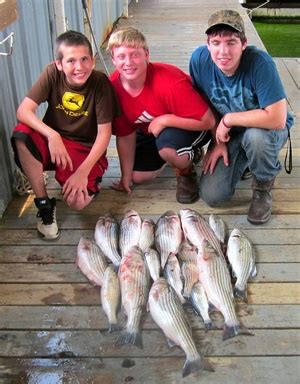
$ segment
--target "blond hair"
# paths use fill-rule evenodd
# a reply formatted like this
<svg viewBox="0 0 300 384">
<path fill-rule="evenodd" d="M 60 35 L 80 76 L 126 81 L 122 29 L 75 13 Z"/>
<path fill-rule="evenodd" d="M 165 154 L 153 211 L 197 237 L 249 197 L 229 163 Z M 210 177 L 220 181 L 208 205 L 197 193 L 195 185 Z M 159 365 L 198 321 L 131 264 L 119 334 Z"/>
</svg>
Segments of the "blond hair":
<svg viewBox="0 0 300 384">
<path fill-rule="evenodd" d="M 117 47 L 123 46 L 137 48 L 142 48 L 148 51 L 148 45 L 145 36 L 137 29 L 133 27 L 125 27 L 127 28 L 118 29 L 113 32 L 110 36 L 108 41 L 107 50 L 113 56 L 113 49 Z"/>
</svg>

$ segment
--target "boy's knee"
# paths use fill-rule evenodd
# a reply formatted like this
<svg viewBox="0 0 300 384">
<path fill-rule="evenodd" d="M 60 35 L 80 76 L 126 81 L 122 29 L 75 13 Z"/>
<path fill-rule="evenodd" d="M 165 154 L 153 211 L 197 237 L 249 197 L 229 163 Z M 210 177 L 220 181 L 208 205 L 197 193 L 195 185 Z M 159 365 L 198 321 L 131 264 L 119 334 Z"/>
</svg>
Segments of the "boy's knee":
<svg viewBox="0 0 300 384">
<path fill-rule="evenodd" d="M 256 149 L 260 152 L 260 148 L 264 147 L 265 142 L 269 140 L 269 136 L 270 132 L 264 129 L 254 128 L 248 128 L 250 129 L 246 129 L 243 138 L 243 145 L 246 147 L 250 145 L 251 147 Z"/>
<path fill-rule="evenodd" d="M 227 189 L 226 187 L 220 188 L 220 185 L 215 185 L 206 181 L 202 179 L 201 181 L 200 179 L 199 191 L 200 197 L 205 203 L 211 207 L 218 207 L 222 205 L 224 203 L 230 201 L 233 195 L 233 192 Z"/>
</svg>

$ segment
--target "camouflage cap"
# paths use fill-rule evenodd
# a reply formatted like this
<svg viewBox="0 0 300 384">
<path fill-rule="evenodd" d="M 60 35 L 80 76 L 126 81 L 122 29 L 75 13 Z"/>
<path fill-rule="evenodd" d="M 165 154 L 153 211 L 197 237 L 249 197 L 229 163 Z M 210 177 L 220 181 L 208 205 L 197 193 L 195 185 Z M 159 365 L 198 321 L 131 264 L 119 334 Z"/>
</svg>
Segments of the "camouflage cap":
<svg viewBox="0 0 300 384">
<path fill-rule="evenodd" d="M 226 25 L 231 27 L 239 32 L 241 32 L 245 33 L 245 29 L 243 20 L 239 13 L 233 10 L 221 10 L 211 15 L 208 21 L 208 27 L 205 32 L 207 34 L 212 27 L 219 25 Z"/>
</svg>

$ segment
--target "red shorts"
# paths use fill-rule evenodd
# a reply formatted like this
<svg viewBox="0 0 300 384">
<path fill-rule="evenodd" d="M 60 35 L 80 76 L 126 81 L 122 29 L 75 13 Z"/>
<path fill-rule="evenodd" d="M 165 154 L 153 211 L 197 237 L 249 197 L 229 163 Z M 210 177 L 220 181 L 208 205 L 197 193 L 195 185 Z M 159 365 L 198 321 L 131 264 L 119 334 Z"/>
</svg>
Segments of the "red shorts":
<svg viewBox="0 0 300 384">
<path fill-rule="evenodd" d="M 15 160 L 18 166 L 21 167 L 14 141 L 17 139 L 24 141 L 28 149 L 35 158 L 43 164 L 43 170 L 55 170 L 55 177 L 59 184 L 63 186 L 66 180 L 73 174 L 86 158 L 89 154 L 91 149 L 92 148 L 63 137 L 62 138 L 64 144 L 73 164 L 73 171 L 70 171 L 69 167 L 63 169 L 52 163 L 48 146 L 48 141 L 44 136 L 24 124 L 20 123 L 15 128 L 13 132 L 12 143 L 15 155 Z M 88 177 L 88 183 L 87 187 L 90 193 L 93 194 L 97 193 L 100 189 L 98 185 L 101 181 L 102 177 L 108 166 L 108 162 L 105 153 L 92 168 Z"/>
</svg>

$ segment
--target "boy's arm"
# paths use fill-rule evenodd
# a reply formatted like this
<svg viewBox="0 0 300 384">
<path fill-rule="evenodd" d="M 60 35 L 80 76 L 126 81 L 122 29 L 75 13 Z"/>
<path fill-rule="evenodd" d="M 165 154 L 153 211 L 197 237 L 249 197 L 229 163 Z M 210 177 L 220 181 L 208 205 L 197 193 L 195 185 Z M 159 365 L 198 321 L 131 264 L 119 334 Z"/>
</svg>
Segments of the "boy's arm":
<svg viewBox="0 0 300 384">
<path fill-rule="evenodd" d="M 287 104 L 286 99 L 282 99 L 262 109 L 251 110 L 242 112 L 231 112 L 225 115 L 224 118 L 225 124 L 228 126 L 236 126 L 251 127 L 268 129 L 277 130 L 284 129 L 286 124 L 287 110 Z"/>
<path fill-rule="evenodd" d="M 72 161 L 68 154 L 62 141 L 59 133 L 47 125 L 41 120 L 40 120 L 36 114 L 38 104 L 31 99 L 26 96 L 18 108 L 17 113 L 17 119 L 39 133 L 47 138 L 52 163 L 62 167 L 64 170 L 68 164 L 72 171 L 73 168 Z"/>
<path fill-rule="evenodd" d="M 87 198 L 88 194 L 87 186 L 88 182 L 88 176 L 91 170 L 96 163 L 99 159 L 104 153 L 108 147 L 111 136 L 111 123 L 98 124 L 98 132 L 94 143 L 89 154 L 86 158 L 73 174 L 68 178 L 64 185 L 62 190 L 64 197 L 67 201 L 72 201 L 77 193 L 83 192 Z"/>
<path fill-rule="evenodd" d="M 173 114 L 168 114 L 157 117 L 150 123 L 148 129 L 150 133 L 157 137 L 165 127 L 174 127 L 190 131 L 214 130 L 216 124 L 216 120 L 214 114 L 209 107 L 206 112 L 200 120 L 192 118 L 185 118 L 177 116 Z"/>
<path fill-rule="evenodd" d="M 130 134 L 126 136 L 120 136 L 116 138 L 118 154 L 120 163 L 121 173 L 121 180 L 118 182 L 113 184 L 113 188 L 120 191 L 125 191 L 130 194 L 131 190 L 132 178 L 132 174 L 134 163 L 135 152 L 136 140 L 136 133 L 135 131 Z"/>
</svg>

